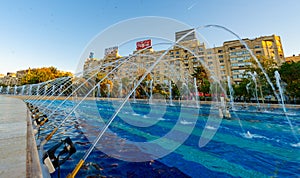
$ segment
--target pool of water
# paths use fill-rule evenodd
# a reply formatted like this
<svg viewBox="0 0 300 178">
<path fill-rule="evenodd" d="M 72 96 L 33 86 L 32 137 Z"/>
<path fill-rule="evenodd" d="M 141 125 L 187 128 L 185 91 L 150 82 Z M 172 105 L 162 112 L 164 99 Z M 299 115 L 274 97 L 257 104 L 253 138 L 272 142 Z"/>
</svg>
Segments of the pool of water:
<svg viewBox="0 0 300 178">
<path fill-rule="evenodd" d="M 96 147 L 88 158 L 78 174 L 79 177 L 103 176 L 112 177 L 202 177 L 206 176 L 215 177 L 300 177 L 300 149 L 299 144 L 292 132 L 286 117 L 292 122 L 296 136 L 300 137 L 300 110 L 294 109 L 289 109 L 287 114 L 283 114 L 281 109 L 270 109 L 258 111 L 250 107 L 246 109 L 231 111 L 232 119 L 222 119 L 219 127 L 218 111 L 212 105 L 203 105 L 199 108 L 187 107 L 178 105 L 170 106 L 158 103 L 150 104 L 140 102 L 136 103 L 127 103 L 120 112 L 98 143 Z M 75 144 L 77 151 L 67 162 L 60 167 L 60 173 L 63 178 L 73 170 L 77 163 L 81 159 L 103 127 L 105 122 L 113 115 L 120 101 L 84 101 L 64 124 L 49 142 L 45 145 L 45 149 L 49 149 L 59 140 L 69 136 Z M 42 138 L 51 132 L 53 128 L 61 122 L 71 110 L 76 103 L 68 101 L 58 110 L 46 125 L 41 128 L 39 138 Z M 160 143 L 156 145 L 157 152 L 171 152 L 158 158 L 152 155 L 153 149 L 142 147 L 140 143 L 154 142 L 162 138 L 162 142 L 176 144 L 178 137 L 188 136 L 174 151 L 170 151 L 168 146 Z M 48 114 L 62 102 L 56 101 L 43 111 Z M 205 146 L 199 147 L 199 139 L 210 139 L 210 135 L 214 136 Z M 153 156 L 154 160 L 139 161 L 150 157 Z M 57 178 L 58 171 L 51 175 Z M 171 130 L 173 137 L 167 137 Z M 46 101 L 45 106 L 51 101 Z M 206 135 L 202 135 L 205 130 Z"/>
</svg>

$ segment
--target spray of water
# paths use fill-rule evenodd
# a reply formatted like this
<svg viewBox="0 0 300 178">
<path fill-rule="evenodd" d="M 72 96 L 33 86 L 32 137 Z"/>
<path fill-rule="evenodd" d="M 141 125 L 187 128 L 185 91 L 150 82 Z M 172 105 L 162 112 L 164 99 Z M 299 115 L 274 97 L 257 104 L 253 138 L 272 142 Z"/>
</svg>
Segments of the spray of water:
<svg viewBox="0 0 300 178">
<path fill-rule="evenodd" d="M 280 75 L 278 71 L 275 71 L 275 73 L 276 83 L 279 90 L 280 96 L 281 106 L 282 104 L 283 110 L 289 125 L 295 138 L 297 141 L 298 144 L 299 142 L 299 141 L 298 137 L 297 137 L 293 126 L 289 118 L 286 114 L 286 110 L 285 106 L 284 101 L 283 91 L 281 85 L 281 79 Z"/>
</svg>

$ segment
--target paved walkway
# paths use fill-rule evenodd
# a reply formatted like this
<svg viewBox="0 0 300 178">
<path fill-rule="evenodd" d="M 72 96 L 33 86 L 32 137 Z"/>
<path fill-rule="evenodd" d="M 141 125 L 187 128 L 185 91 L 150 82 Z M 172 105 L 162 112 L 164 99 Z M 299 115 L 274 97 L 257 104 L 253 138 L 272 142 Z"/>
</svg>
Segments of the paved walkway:
<svg viewBox="0 0 300 178">
<path fill-rule="evenodd" d="M 26 177 L 26 155 L 27 121 L 26 123 L 27 112 L 25 103 L 22 100 L 10 97 L 0 96 L 0 177 Z"/>
</svg>

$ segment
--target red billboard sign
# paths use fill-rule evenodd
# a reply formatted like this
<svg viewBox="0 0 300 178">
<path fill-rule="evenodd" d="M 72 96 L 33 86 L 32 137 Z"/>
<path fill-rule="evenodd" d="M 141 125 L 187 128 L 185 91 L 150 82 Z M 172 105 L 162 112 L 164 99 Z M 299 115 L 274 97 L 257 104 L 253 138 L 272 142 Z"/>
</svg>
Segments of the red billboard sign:
<svg viewBox="0 0 300 178">
<path fill-rule="evenodd" d="M 136 50 L 139 50 L 150 47 L 152 44 L 151 43 L 151 39 L 147 39 L 149 40 L 140 41 L 136 43 Z"/>
</svg>

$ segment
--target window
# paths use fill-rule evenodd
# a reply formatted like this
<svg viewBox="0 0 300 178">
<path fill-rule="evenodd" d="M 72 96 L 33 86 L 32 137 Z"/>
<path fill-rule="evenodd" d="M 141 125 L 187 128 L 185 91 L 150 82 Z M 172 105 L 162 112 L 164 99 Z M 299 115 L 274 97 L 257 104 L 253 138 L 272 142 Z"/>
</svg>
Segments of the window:
<svg viewBox="0 0 300 178">
<path fill-rule="evenodd" d="M 257 45 L 254 47 L 255 49 L 260 48 L 260 47 L 261 46 Z"/>
<path fill-rule="evenodd" d="M 222 53 L 224 51 L 222 50 L 218 50 L 218 53 Z"/>
<path fill-rule="evenodd" d="M 223 58 L 223 55 L 220 55 L 217 57 L 222 58 Z"/>
<path fill-rule="evenodd" d="M 221 60 L 218 62 L 223 63 L 224 63 L 224 60 Z"/>
<path fill-rule="evenodd" d="M 223 69 L 226 67 L 222 65 L 221 64 L 220 68 Z"/>
<path fill-rule="evenodd" d="M 254 53 L 258 54 L 261 54 L 261 51 L 257 51 Z"/>
</svg>

